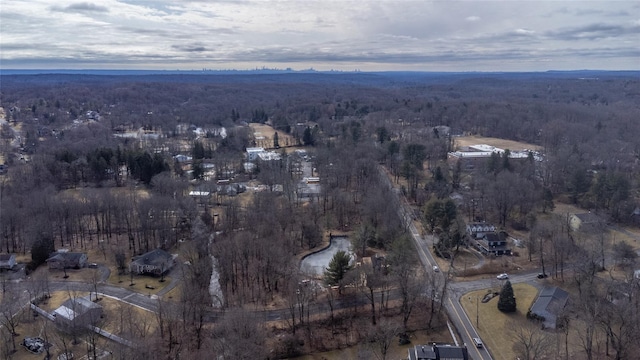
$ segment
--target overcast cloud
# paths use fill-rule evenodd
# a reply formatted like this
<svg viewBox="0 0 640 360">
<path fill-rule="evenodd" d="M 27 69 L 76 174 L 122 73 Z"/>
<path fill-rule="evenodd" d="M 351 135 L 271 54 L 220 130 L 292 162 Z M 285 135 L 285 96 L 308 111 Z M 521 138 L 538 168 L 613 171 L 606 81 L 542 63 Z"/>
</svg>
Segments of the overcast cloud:
<svg viewBox="0 0 640 360">
<path fill-rule="evenodd" d="M 210 1 L 112 0 L 80 1 L 50 0 L 2 0 L 0 7 L 0 68 L 27 69 L 251 69 L 260 67 L 329 70 L 510 71 L 570 70 L 574 69 L 637 70 L 640 64 L 640 2 L 636 1 L 450 1 L 360 0 L 356 1 L 300 0 L 269 1 L 265 0 Z"/>
</svg>

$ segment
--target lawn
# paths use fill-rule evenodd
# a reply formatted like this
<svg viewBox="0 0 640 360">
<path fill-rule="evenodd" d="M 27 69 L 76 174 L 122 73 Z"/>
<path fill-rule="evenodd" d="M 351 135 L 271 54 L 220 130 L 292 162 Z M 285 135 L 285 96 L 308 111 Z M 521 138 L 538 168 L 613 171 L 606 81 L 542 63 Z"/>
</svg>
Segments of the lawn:
<svg viewBox="0 0 640 360">
<path fill-rule="evenodd" d="M 133 321 L 132 320 L 140 325 L 143 323 L 150 333 L 154 332 L 156 327 L 156 318 L 155 313 L 143 309 L 109 297 L 101 296 L 99 303 L 103 308 L 104 314 L 104 318 L 101 327 L 105 330 L 113 333 L 117 335 L 121 335 L 122 329 L 127 327 L 127 322 Z"/>
<path fill-rule="evenodd" d="M 84 336 L 80 336 L 78 344 L 73 345 L 71 336 L 58 331 L 52 323 L 41 316 L 36 317 L 32 317 L 30 310 L 21 314 L 21 320 L 16 330 L 20 335 L 15 338 L 16 342 L 16 352 L 9 357 L 14 360 L 42 360 L 46 353 L 38 354 L 32 354 L 19 344 L 26 337 L 36 337 L 47 338 L 48 342 L 52 344 L 50 351 L 53 359 L 63 352 L 63 338 L 66 343 L 70 351 L 78 358 L 86 356 L 88 347 Z M 110 346 L 105 338 L 99 337 L 97 343 L 99 349 L 104 349 Z"/>
<path fill-rule="evenodd" d="M 266 149 L 273 148 L 274 143 L 273 140 L 274 135 L 277 131 L 278 134 L 279 146 L 288 146 L 297 144 L 296 139 L 292 136 L 283 131 L 273 129 L 270 125 L 255 123 L 251 123 L 250 126 L 254 132 L 254 136 L 256 137 L 256 146 L 262 147 Z"/>
<path fill-rule="evenodd" d="M 541 146 L 526 143 L 503 139 L 497 138 L 486 137 L 478 136 L 465 136 L 461 137 L 455 137 L 455 146 L 460 147 L 476 145 L 481 144 L 485 144 L 496 147 L 504 149 L 508 149 L 514 151 L 521 151 L 526 149 L 533 150 L 537 150 L 541 149 Z"/>
<path fill-rule="evenodd" d="M 462 296 L 460 301 L 471 322 L 475 325 L 477 319 L 480 324 L 476 328 L 482 340 L 490 350 L 493 357 L 497 360 L 503 359 L 508 360 L 514 359 L 516 355 L 513 350 L 514 340 L 510 334 L 509 326 L 515 325 L 526 322 L 526 313 L 537 296 L 538 290 L 533 286 L 526 284 L 513 284 L 513 288 L 517 303 L 517 312 L 508 314 L 500 312 L 497 308 L 498 296 L 485 303 L 480 302 L 488 290 L 487 289 L 470 292 Z"/>
<path fill-rule="evenodd" d="M 146 295 L 154 295 L 156 294 L 165 287 L 170 284 L 171 280 L 169 276 L 164 276 L 164 281 L 159 277 L 140 275 L 133 275 L 133 278 L 128 274 L 119 275 L 117 269 L 114 267 L 110 267 L 111 272 L 108 280 L 106 281 L 110 284 L 128 289 Z M 133 286 L 132 284 L 133 279 Z"/>
<path fill-rule="evenodd" d="M 135 322 L 138 329 L 144 328 L 148 334 L 154 332 L 156 328 L 156 318 L 154 313 L 112 298 L 100 294 L 98 303 L 103 309 L 103 317 L 98 326 L 105 330 L 113 333 L 117 335 L 122 335 L 122 331 Z M 48 312 L 51 312 L 58 307 L 71 296 L 76 297 L 86 296 L 88 292 L 81 292 L 69 293 L 65 291 L 57 291 L 51 293 L 51 297 L 40 303 L 39 307 Z M 27 336 L 42 336 L 43 322 L 44 318 L 40 316 L 34 320 L 29 318 L 30 321 L 22 321 L 20 327 L 27 328 L 19 333 Z M 47 325 L 50 332 L 57 333 L 53 324 L 46 320 Z M 19 349 L 24 351 L 24 355 L 28 357 L 33 356 L 23 349 Z M 26 320 L 30 312 L 20 315 Z M 99 341 L 103 344 L 110 343 L 104 338 Z M 82 346 L 78 349 L 85 349 L 86 347 Z M 91 299 L 96 299 L 94 294 Z"/>
</svg>

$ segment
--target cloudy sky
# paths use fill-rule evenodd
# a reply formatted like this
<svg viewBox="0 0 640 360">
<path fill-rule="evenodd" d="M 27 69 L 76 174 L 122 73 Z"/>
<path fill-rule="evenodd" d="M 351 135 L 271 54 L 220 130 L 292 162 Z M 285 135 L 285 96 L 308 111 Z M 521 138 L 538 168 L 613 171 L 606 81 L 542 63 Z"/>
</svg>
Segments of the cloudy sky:
<svg viewBox="0 0 640 360">
<path fill-rule="evenodd" d="M 173 70 L 280 68 L 331 70 L 509 71 L 591 69 L 619 70 L 640 68 L 640 1 L 503 1 L 317 0 L 199 0 L 195 1 L 129 0 L 3 0 L 0 4 L 0 69 L 162 69 Z"/>
</svg>

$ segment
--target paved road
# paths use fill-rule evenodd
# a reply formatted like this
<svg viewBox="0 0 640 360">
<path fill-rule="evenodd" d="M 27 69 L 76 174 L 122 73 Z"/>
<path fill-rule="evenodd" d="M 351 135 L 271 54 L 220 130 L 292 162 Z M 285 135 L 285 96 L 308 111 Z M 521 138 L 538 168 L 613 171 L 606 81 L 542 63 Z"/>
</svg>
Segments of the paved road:
<svg viewBox="0 0 640 360">
<path fill-rule="evenodd" d="M 447 312 L 461 339 L 460 343 L 468 344 L 468 350 L 472 359 L 492 359 L 488 348 L 479 349 L 473 346 L 472 338 L 479 336 L 471 321 L 467 316 L 460 303 L 460 297 L 467 292 L 497 286 L 500 282 L 491 275 L 486 278 L 469 281 L 450 282 L 448 292 L 443 300 Z M 430 251 L 436 238 L 429 235 L 422 237 L 413 223 L 413 213 L 411 208 L 399 191 L 393 187 L 391 182 L 382 169 L 379 175 L 388 182 L 389 188 L 393 191 L 399 216 L 405 220 L 405 225 L 414 240 L 420 260 L 426 271 L 432 272 L 433 266 L 437 264 Z M 106 284 L 105 281 L 108 277 L 108 272 L 101 271 L 101 282 L 98 286 L 98 292 L 150 311 L 158 311 L 158 297 L 153 295 L 144 295 L 125 288 Z M 49 283 L 49 291 L 94 291 L 93 284 L 67 280 L 63 281 L 53 281 Z M 290 318 L 290 309 L 286 308 L 267 310 L 255 310 L 256 318 L 266 321 L 282 320 Z M 369 303 L 366 298 L 345 296 L 335 300 L 334 310 L 344 309 L 356 306 L 365 306 Z M 540 288 L 540 281 L 536 280 L 537 271 L 511 275 L 511 283 L 526 282 Z M 309 305 L 310 315 L 329 312 L 329 303 L 315 303 Z M 225 313 L 221 310 L 211 310 L 206 318 L 207 321 L 215 321 Z M 28 281 L 12 280 L 26 295 L 26 288 L 31 285 Z M 180 276 L 174 276 L 174 280 L 167 287 L 166 293 L 180 282 Z M 397 291 L 393 290 L 388 294 L 390 300 L 401 298 Z M 448 274 L 441 272 L 437 276 L 448 276 Z"/>
<path fill-rule="evenodd" d="M 382 168 L 380 167 L 380 176 L 382 180 L 387 182 L 389 188 L 395 196 L 395 200 L 398 211 L 398 215 L 405 221 L 405 225 L 411 234 L 417 249 L 420 260 L 426 271 L 430 272 L 437 263 L 429 250 L 435 240 L 433 236 L 422 237 L 413 223 L 413 212 L 406 200 L 393 185 L 391 181 Z M 459 301 L 459 295 L 455 292 L 447 293 L 443 299 L 446 310 L 458 333 L 461 338 L 461 343 L 468 344 L 467 348 L 469 353 L 472 358 L 477 360 L 484 359 L 492 359 L 487 347 L 479 349 L 472 345 L 473 343 L 472 338 L 479 337 L 478 333 L 462 308 Z M 450 276 L 441 271 L 438 276 Z M 479 282 L 477 286 L 483 286 Z"/>
</svg>

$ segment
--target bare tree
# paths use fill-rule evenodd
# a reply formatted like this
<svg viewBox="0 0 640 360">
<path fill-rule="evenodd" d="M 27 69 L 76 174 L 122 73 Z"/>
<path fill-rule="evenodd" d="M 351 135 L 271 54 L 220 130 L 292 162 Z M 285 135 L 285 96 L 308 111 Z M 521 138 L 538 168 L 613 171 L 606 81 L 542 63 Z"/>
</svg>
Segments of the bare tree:
<svg viewBox="0 0 640 360">
<path fill-rule="evenodd" d="M 603 307 L 604 311 L 600 319 L 600 324 L 606 336 L 606 355 L 609 356 L 609 343 L 615 352 L 614 358 L 617 360 L 626 359 L 633 351 L 634 347 L 637 343 L 638 335 L 640 335 L 640 328 L 637 320 L 640 315 L 638 305 L 640 298 L 640 290 L 634 281 L 620 281 L 612 277 L 608 280 L 607 291 L 610 302 Z"/>
<path fill-rule="evenodd" d="M 366 335 L 367 345 L 366 345 L 373 353 L 378 360 L 386 360 L 388 356 L 393 340 L 399 333 L 403 331 L 401 325 L 391 320 L 383 319 L 375 326 L 370 326 Z"/>
<path fill-rule="evenodd" d="M 391 269 L 391 274 L 393 278 L 393 282 L 397 285 L 401 295 L 401 308 L 403 331 L 407 331 L 407 324 L 414 308 L 427 294 L 429 283 L 428 279 L 424 276 L 424 268 L 416 266 L 416 259 L 413 245 L 407 237 L 400 237 L 393 242 L 391 251 L 388 257 L 388 261 Z"/>
<path fill-rule="evenodd" d="M 523 360 L 528 360 L 543 359 L 550 355 L 553 350 L 552 344 L 554 340 L 552 334 L 545 331 L 539 323 L 528 321 L 525 324 L 519 324 L 511 323 L 510 327 L 510 331 L 514 339 L 514 350 L 519 357 Z"/>
<path fill-rule="evenodd" d="M 226 313 L 219 326 L 213 334 L 213 347 L 219 359 L 223 360 L 230 359 L 234 359 L 264 358 L 267 356 L 265 344 L 266 338 L 261 321 L 257 321 L 254 315 L 249 312 L 238 309 L 234 309 Z"/>
<path fill-rule="evenodd" d="M 587 359 L 592 360 L 594 357 L 594 342 L 596 338 L 596 334 L 601 317 L 603 315 L 606 304 L 604 304 L 602 299 L 593 291 L 593 287 L 591 287 L 581 291 L 577 300 L 578 301 L 572 302 L 574 312 L 578 314 L 577 320 L 581 321 L 584 325 L 574 327 L 579 337 L 580 344 L 585 353 Z"/>
<path fill-rule="evenodd" d="M 0 322 L 9 334 L 11 340 L 13 352 L 17 351 L 16 350 L 15 337 L 19 335 L 16 330 L 20 322 L 20 313 L 22 305 L 18 294 L 15 290 L 12 289 L 5 293 L 0 304 Z"/>
</svg>

